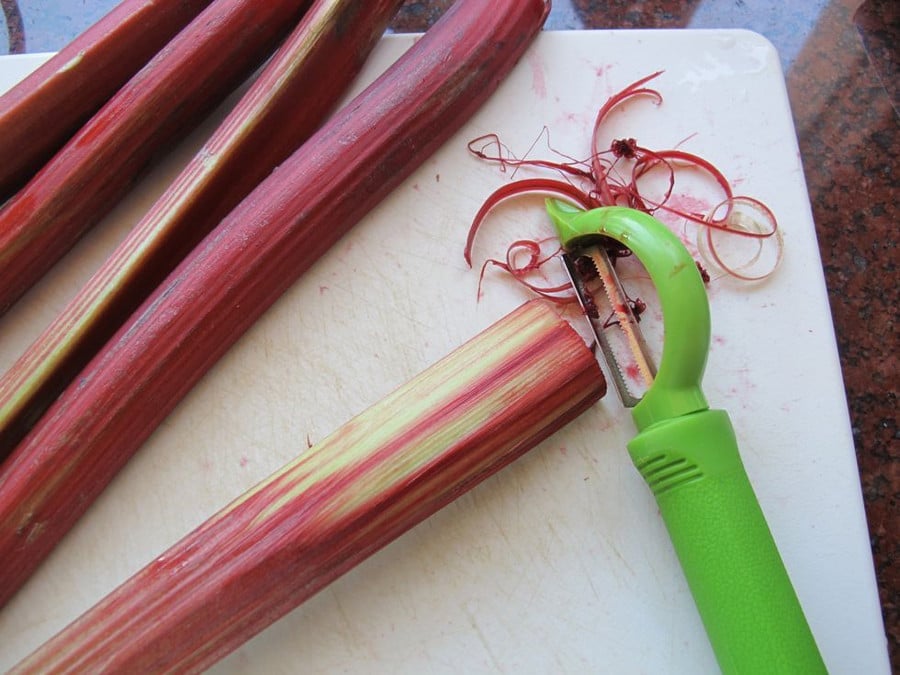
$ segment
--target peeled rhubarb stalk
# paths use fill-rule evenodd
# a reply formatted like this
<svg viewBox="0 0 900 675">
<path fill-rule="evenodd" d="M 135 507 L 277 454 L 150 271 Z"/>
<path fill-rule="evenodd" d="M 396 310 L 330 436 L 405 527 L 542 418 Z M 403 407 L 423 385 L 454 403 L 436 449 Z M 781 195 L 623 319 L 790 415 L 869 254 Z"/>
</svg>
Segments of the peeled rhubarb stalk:
<svg viewBox="0 0 900 675">
<path fill-rule="evenodd" d="M 537 299 L 520 307 L 363 413 L 243 495 L 162 554 L 11 671 L 17 673 L 96 672 L 193 672 L 206 668 L 378 550 L 515 459 L 585 410 L 605 394 L 605 381 L 592 351 L 549 303 Z"/>
<path fill-rule="evenodd" d="M 76 296 L 0 380 L 0 460 L 4 459 L 62 390 L 190 250 L 263 179 L 317 129 L 357 75 L 402 0 L 372 0 L 361 5 L 355 0 L 317 0 L 243 97 L 170 186 Z"/>
<path fill-rule="evenodd" d="M 301 274 L 446 141 L 485 102 L 535 38 L 550 9 L 546 0 L 458 0 L 426 34 L 380 77 L 344 107 L 235 208 L 164 281 L 54 403 L 0 469 L 0 605 L 12 596 L 185 394 Z"/>
<path fill-rule="evenodd" d="M 0 96 L 0 195 L 0 204 L 16 191 L 123 85 L 203 9 L 210 4 L 211 0 L 123 0 L 108 13 L 16 85 Z"/>
<path fill-rule="evenodd" d="M 126 193 L 150 163 L 197 124 L 264 61 L 302 17 L 310 0 L 214 0 L 104 105 L 36 175 L 0 209 L 0 316 L 52 267 L 90 227 L 97 223 Z"/>
</svg>

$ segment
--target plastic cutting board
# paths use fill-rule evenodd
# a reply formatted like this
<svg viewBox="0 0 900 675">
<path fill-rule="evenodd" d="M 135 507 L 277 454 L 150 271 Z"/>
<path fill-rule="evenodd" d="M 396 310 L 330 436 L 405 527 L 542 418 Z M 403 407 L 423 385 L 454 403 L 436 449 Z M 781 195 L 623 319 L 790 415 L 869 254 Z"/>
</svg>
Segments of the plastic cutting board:
<svg viewBox="0 0 900 675">
<path fill-rule="evenodd" d="M 610 117 L 608 138 L 633 136 L 646 148 L 681 148 L 708 158 L 734 181 L 737 191 L 764 200 L 777 215 L 784 235 L 785 259 L 771 279 L 750 285 L 715 273 L 710 289 L 714 339 L 704 387 L 712 405 L 730 410 L 739 438 L 744 461 L 831 672 L 883 674 L 889 670 L 854 450 L 818 249 L 779 58 L 771 45 L 755 33 L 740 31 L 576 31 L 544 33 L 493 98 L 447 145 L 324 257 L 232 350 L 173 413 L 27 585 L 0 614 L 0 667 L 4 670 L 237 495 L 527 298 L 527 292 L 491 271 L 477 299 L 478 267 L 487 256 L 501 256 L 512 239 L 550 233 L 538 198 L 500 208 L 475 243 L 476 270 L 465 267 L 462 252 L 469 221 L 487 194 L 512 176 L 467 154 L 467 141 L 495 131 L 516 155 L 550 156 L 544 126 L 555 151 L 586 158 L 594 114 L 607 97 L 642 76 L 664 69 L 655 84 L 665 98 L 662 106 L 636 99 Z M 214 667 L 215 673 L 483 673 L 692 673 L 715 672 L 717 667 L 652 497 L 628 458 L 624 445 L 635 431 L 629 416 L 613 394 L 522 459 L 377 554 Z M 150 205 L 213 127 L 212 119 L 146 179 L 56 270 L 0 322 L 0 368 L 7 368 Z M 410 35 L 385 37 L 361 80 L 369 81 L 414 41 Z M 45 57 L 34 55 L 0 58 L 0 87 L 10 86 Z M 698 205 L 716 202 L 715 187 L 701 182 L 676 198 Z M 671 221 L 691 241 L 691 227 Z M 652 332 L 652 306 L 644 325 Z"/>
</svg>

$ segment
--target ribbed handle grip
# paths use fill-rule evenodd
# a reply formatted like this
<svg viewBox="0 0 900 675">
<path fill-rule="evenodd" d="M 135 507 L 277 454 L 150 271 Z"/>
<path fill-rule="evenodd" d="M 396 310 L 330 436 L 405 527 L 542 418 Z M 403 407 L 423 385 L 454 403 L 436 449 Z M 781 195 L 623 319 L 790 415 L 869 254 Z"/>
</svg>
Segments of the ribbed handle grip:
<svg viewBox="0 0 900 675">
<path fill-rule="evenodd" d="M 633 460 L 655 495 L 721 669 L 726 674 L 784 673 L 792 675 L 827 672 L 798 600 L 741 461 L 730 420 L 725 412 L 708 410 L 654 424 L 636 437 L 628 446 Z"/>
</svg>

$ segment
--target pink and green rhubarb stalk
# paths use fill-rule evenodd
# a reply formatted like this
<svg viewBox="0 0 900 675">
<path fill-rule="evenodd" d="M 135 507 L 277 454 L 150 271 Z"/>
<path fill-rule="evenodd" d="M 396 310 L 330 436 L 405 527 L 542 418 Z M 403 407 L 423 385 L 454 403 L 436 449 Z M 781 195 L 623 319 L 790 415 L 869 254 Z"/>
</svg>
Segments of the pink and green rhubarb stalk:
<svg viewBox="0 0 900 675">
<path fill-rule="evenodd" d="M 82 236 L 105 216 L 155 160 L 190 132 L 267 59 L 303 16 L 311 0 L 214 0 L 106 102 L 34 176 L 0 208 L 0 316 L 5 312 L 73 247 Z"/>
<path fill-rule="evenodd" d="M 518 457 L 585 410 L 605 393 L 605 381 L 592 351 L 548 302 L 537 300 L 526 303 L 342 427 L 240 497 L 133 576 L 14 669 L 11 673 L 112 672 L 194 672 L 209 666 L 375 552 Z"/>
<path fill-rule="evenodd" d="M 209 4 L 212 0 L 122 0 L 105 15 L 0 97 L 0 199 L 1 203 L 23 186 L 103 104 L 199 13 Z"/>
</svg>

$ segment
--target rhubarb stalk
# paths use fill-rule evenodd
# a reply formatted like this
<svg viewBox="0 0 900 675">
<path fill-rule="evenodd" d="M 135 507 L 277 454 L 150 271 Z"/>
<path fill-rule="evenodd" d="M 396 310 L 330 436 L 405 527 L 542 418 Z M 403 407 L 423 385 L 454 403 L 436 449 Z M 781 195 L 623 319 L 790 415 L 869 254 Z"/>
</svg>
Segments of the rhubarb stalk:
<svg viewBox="0 0 900 675">
<path fill-rule="evenodd" d="M 379 78 L 345 106 L 235 208 L 164 281 L 54 403 L 0 469 L 0 605 L 12 595 L 92 503 L 143 442 L 210 367 L 300 275 L 453 134 L 484 103 L 536 36 L 550 8 L 546 0 L 458 0 L 428 32 Z"/>
<path fill-rule="evenodd" d="M 207 142 L 85 286 L 0 380 L 0 460 L 4 459 L 56 397 L 148 295 L 159 285 L 178 263 L 217 223 L 319 126 L 361 68 L 402 0 L 373 0 L 360 6 L 355 0 L 318 0 Z"/>
<path fill-rule="evenodd" d="M 0 204 L 23 185 L 101 106 L 212 0 L 124 0 L 0 98 Z"/>
<path fill-rule="evenodd" d="M 94 115 L 50 161 L 0 209 L 0 315 L 4 312 L 63 256 L 86 230 L 95 224 L 126 193 L 143 170 L 167 147 L 188 132 L 259 66 L 300 19 L 309 4 L 308 0 L 214 0 Z"/>
<path fill-rule="evenodd" d="M 14 669 L 12 673 L 193 671 L 206 668 L 379 549 L 504 466 L 585 410 L 605 393 L 605 382 L 595 357 L 575 331 L 543 300 L 532 300 L 407 383 L 230 504 L 143 569 Z"/>
</svg>

